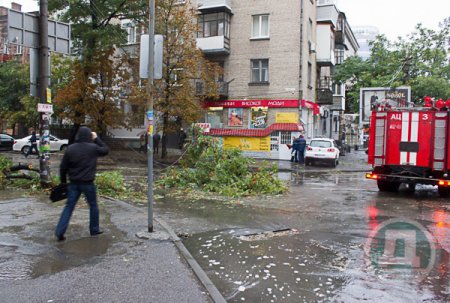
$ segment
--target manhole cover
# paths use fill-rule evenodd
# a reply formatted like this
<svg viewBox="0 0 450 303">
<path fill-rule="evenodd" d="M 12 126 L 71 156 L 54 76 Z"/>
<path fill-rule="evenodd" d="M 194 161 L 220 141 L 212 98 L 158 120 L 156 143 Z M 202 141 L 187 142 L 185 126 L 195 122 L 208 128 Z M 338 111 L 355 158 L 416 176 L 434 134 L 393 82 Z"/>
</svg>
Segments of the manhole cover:
<svg viewBox="0 0 450 303">
<path fill-rule="evenodd" d="M 295 229 L 291 229 L 287 228 L 288 229 L 283 229 L 271 231 L 265 231 L 263 232 L 244 235 L 239 236 L 239 239 L 243 241 L 257 241 L 264 240 L 275 237 L 289 236 L 292 235 L 297 234 L 300 232 L 299 231 Z"/>
</svg>

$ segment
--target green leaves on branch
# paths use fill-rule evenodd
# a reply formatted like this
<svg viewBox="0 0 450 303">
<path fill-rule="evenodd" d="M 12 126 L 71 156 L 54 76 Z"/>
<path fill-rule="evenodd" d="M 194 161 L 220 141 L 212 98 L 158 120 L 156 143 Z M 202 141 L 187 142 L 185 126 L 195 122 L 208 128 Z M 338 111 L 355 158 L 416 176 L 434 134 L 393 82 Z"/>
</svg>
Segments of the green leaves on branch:
<svg viewBox="0 0 450 303">
<path fill-rule="evenodd" d="M 383 35 L 377 37 L 371 44 L 371 55 L 366 61 L 356 56 L 346 59 L 344 63 L 336 67 L 335 82 L 347 84 L 347 111 L 358 112 L 359 106 L 359 96 L 360 88 L 367 87 L 388 87 L 411 86 L 412 101 L 420 105 L 424 96 L 428 95 L 437 98 L 441 98 L 445 100 L 450 97 L 450 66 L 448 60 L 450 53 L 450 17 L 442 22 L 440 28 L 436 31 L 424 28 L 420 24 L 416 26 L 416 30 L 406 38 L 400 38 L 396 41 L 390 41 Z"/>
<path fill-rule="evenodd" d="M 189 146 L 185 157 L 181 162 L 181 167 L 175 167 L 168 170 L 157 182 L 158 185 L 165 188 L 175 188 L 194 189 L 214 193 L 225 196 L 236 197 L 258 195 L 272 195 L 281 194 L 287 191 L 287 186 L 277 178 L 277 168 L 266 163 L 256 166 L 254 160 L 249 158 L 244 157 L 240 151 L 236 149 L 222 149 L 217 139 L 204 136 L 199 136 L 194 144 Z"/>
</svg>

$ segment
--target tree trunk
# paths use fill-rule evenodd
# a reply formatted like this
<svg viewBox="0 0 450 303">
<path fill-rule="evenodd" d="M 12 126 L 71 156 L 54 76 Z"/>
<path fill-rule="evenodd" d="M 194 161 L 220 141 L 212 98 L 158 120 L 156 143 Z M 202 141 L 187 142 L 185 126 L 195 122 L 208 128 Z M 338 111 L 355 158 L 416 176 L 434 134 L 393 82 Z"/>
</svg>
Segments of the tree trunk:
<svg viewBox="0 0 450 303">
<path fill-rule="evenodd" d="M 166 113 L 164 113 L 163 118 L 163 132 L 161 146 L 161 157 L 162 159 L 166 158 L 167 154 L 167 148 L 168 138 L 167 134 L 168 124 L 168 114 Z"/>
</svg>

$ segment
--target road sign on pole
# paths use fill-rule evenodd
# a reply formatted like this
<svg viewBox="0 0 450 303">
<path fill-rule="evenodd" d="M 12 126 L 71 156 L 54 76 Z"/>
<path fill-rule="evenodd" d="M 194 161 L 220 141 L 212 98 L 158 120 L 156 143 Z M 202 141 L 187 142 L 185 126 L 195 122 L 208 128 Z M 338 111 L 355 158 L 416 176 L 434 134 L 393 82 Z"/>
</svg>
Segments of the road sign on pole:
<svg viewBox="0 0 450 303">
<path fill-rule="evenodd" d="M 0 25 L 0 32 L 7 32 L 7 43 L 19 45 L 32 48 L 40 48 L 40 32 L 39 24 L 40 16 L 28 13 L 17 11 L 3 7 L 1 11 L 5 13 L 1 16 L 3 22 Z M 69 23 L 60 22 L 58 21 L 48 20 L 48 33 L 47 37 L 48 43 L 48 47 L 50 51 L 65 54 L 70 54 L 70 39 L 71 27 Z"/>
</svg>

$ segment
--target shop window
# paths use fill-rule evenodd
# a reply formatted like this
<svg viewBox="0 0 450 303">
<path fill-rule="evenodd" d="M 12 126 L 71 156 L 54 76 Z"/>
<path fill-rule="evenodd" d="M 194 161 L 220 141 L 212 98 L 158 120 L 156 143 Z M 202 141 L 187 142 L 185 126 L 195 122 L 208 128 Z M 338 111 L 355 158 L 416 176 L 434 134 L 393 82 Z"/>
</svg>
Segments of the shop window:
<svg viewBox="0 0 450 303">
<path fill-rule="evenodd" d="M 270 150 L 273 151 L 279 151 L 279 142 L 280 132 L 278 131 L 274 131 L 276 132 L 271 133 L 271 136 L 270 141 L 271 139 L 270 146 Z"/>
<path fill-rule="evenodd" d="M 267 14 L 263 15 L 256 15 L 252 16 L 252 38 L 254 39 L 269 38 L 269 16 L 270 15 Z"/>
<path fill-rule="evenodd" d="M 281 137 L 280 144 L 292 144 L 292 139 L 291 132 L 283 131 L 280 132 Z"/>
<path fill-rule="evenodd" d="M 269 60 L 267 59 L 254 59 L 252 60 L 251 61 L 251 83 L 268 83 L 269 79 Z"/>
<path fill-rule="evenodd" d="M 215 111 L 208 111 L 207 118 L 208 123 L 212 124 L 211 125 L 211 128 L 223 128 L 223 118 L 222 120 L 223 114 L 223 110 L 219 110 Z"/>
</svg>

